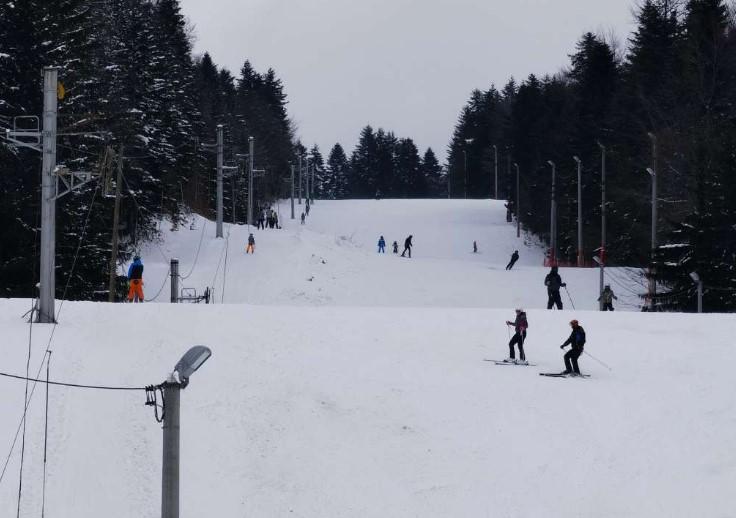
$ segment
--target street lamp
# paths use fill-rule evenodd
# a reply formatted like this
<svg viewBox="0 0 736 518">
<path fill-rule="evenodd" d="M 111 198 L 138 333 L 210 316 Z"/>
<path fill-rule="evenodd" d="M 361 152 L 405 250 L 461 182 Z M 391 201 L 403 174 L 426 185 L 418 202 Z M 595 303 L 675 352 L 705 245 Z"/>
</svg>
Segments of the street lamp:
<svg viewBox="0 0 736 518">
<path fill-rule="evenodd" d="M 583 245 L 582 222 L 582 194 L 581 171 L 581 160 L 576 156 L 572 157 L 577 164 L 577 195 L 578 201 L 577 205 L 578 225 L 578 242 L 577 265 L 580 268 L 584 266 Z"/>
<path fill-rule="evenodd" d="M 162 518 L 179 518 L 179 471 L 180 449 L 180 390 L 187 386 L 190 378 L 212 354 L 210 349 L 201 345 L 193 347 L 186 352 L 175 366 L 174 371 L 167 380 L 162 384 L 164 405 L 163 416 L 163 453 L 162 476 Z"/>
<path fill-rule="evenodd" d="M 689 275 L 697 287 L 697 312 L 702 314 L 703 310 L 702 300 L 703 296 L 703 284 L 702 280 L 696 272 L 691 272 Z"/>
<path fill-rule="evenodd" d="M 467 155 L 467 146 L 471 144 L 474 139 L 470 138 L 464 140 L 466 145 L 463 149 L 464 161 L 464 198 L 467 199 L 468 176 Z"/>
<path fill-rule="evenodd" d="M 600 259 L 599 263 L 600 269 L 600 295 L 602 295 L 604 288 L 604 272 L 606 257 L 606 173 L 606 147 L 599 142 L 596 142 L 601 150 L 601 234 Z M 603 310 L 603 300 L 601 297 L 600 306 L 599 310 Z"/>
<path fill-rule="evenodd" d="M 654 276 L 654 265 L 653 267 L 656 245 L 657 209 L 657 176 L 655 170 L 651 168 L 646 169 L 652 180 L 652 193 L 651 202 L 652 208 L 651 231 L 651 243 L 649 281 L 649 293 L 650 303 L 649 301 L 650 310 L 654 311 L 654 300 L 656 293 L 656 284 Z"/>
<path fill-rule="evenodd" d="M 657 207 L 657 143 L 657 138 L 654 133 L 648 132 L 647 134 L 651 141 L 652 145 L 652 166 L 646 170 L 650 175 L 652 179 L 652 197 L 651 212 L 652 216 L 651 255 L 651 262 L 649 276 L 649 286 L 650 310 L 654 310 L 654 299 L 656 295 L 656 283 L 654 275 L 654 255 L 657 244 L 656 235 Z"/>
<path fill-rule="evenodd" d="M 520 236 L 520 171 L 518 163 L 514 163 L 516 171 L 516 207 L 517 229 L 517 238 L 521 237 Z"/>
<path fill-rule="evenodd" d="M 498 152 L 497 145 L 493 144 L 494 156 L 494 167 L 495 183 L 494 196 L 497 201 L 498 197 Z"/>
<path fill-rule="evenodd" d="M 556 255 L 556 250 L 557 246 L 556 239 L 557 230 L 556 213 L 557 213 L 556 206 L 556 166 L 554 162 L 550 160 L 546 161 L 551 167 L 552 176 L 551 199 L 550 233 L 550 260 L 551 266 L 556 266 L 557 262 Z"/>
</svg>

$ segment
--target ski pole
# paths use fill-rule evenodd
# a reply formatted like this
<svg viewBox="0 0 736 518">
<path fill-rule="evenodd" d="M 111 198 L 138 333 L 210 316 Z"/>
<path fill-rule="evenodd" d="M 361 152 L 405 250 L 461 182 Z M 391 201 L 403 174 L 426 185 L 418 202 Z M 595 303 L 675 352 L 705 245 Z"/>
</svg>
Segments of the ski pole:
<svg viewBox="0 0 736 518">
<path fill-rule="evenodd" d="M 585 354 L 600 364 L 606 368 L 610 371 L 612 371 L 612 368 L 603 362 L 587 352 L 588 351 L 583 351 L 584 353 Z"/>
<path fill-rule="evenodd" d="M 564 287 L 569 299 L 573 309 L 574 310 L 576 309 L 574 305 L 574 303 L 566 286 Z"/>
</svg>

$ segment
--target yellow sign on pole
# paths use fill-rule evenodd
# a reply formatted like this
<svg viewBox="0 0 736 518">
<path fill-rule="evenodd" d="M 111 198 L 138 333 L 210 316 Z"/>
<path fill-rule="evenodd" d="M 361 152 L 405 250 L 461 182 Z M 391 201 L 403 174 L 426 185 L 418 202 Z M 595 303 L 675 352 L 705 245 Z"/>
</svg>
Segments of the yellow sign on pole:
<svg viewBox="0 0 736 518">
<path fill-rule="evenodd" d="M 62 82 L 59 81 L 57 84 L 57 96 L 58 100 L 63 100 L 65 96 L 66 92 L 65 88 Z"/>
</svg>

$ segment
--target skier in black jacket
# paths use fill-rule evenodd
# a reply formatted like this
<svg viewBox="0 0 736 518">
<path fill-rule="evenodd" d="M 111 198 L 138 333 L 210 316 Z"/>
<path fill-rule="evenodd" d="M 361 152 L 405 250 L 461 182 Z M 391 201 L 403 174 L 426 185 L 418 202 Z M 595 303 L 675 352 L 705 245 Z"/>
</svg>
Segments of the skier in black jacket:
<svg viewBox="0 0 736 518">
<path fill-rule="evenodd" d="M 562 344 L 560 348 L 563 349 L 569 344 L 572 348 L 564 355 L 565 369 L 564 374 L 580 375 L 580 372 L 577 361 L 582 354 L 584 349 L 584 345 L 586 341 L 586 336 L 584 330 L 577 320 L 572 320 L 570 323 L 572 331 L 567 340 Z"/>
<path fill-rule="evenodd" d="M 563 283 L 559 274 L 557 266 L 553 266 L 549 274 L 545 278 L 544 283 L 548 291 L 548 300 L 547 309 L 551 309 L 555 304 L 558 310 L 562 310 L 563 306 L 560 295 L 560 288 L 566 286 L 566 283 Z"/>
<path fill-rule="evenodd" d="M 519 255 L 518 250 L 515 250 L 511 257 L 509 262 L 506 267 L 506 270 L 511 270 L 519 258 Z"/>
<path fill-rule="evenodd" d="M 414 236 L 410 235 L 406 238 L 405 243 L 405 247 L 401 255 L 401 257 L 405 257 L 405 255 L 408 251 L 408 257 L 411 258 L 412 241 L 413 237 Z"/>
</svg>

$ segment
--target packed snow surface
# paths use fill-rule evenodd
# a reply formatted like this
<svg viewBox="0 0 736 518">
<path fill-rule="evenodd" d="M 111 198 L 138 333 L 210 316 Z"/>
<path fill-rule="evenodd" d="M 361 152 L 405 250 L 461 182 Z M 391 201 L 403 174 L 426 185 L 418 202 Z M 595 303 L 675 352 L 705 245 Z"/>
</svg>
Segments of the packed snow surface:
<svg viewBox="0 0 736 518">
<path fill-rule="evenodd" d="M 44 351 L 51 349 L 50 379 L 75 383 L 137 387 L 162 382 L 184 351 L 194 344 L 208 345 L 214 352 L 182 393 L 181 438 L 181 516 L 410 517 L 486 516 L 491 517 L 730 517 L 736 508 L 736 393 L 733 389 L 734 316 L 596 312 L 597 270 L 561 269 L 578 310 L 544 311 L 542 249 L 531 240 L 518 240 L 500 204 L 487 201 L 372 201 L 316 202 L 305 227 L 288 221 L 288 204 L 279 206 L 284 230 L 256 231 L 256 254 L 244 256 L 248 228 L 225 226 L 226 239 L 214 239 L 214 223 L 198 219 L 172 233 L 165 224 L 163 241 L 144 250 L 146 294 L 162 303 L 134 305 L 65 302 L 57 325 L 28 325 L 21 317 L 31 306 L 30 300 L 0 300 L 3 372 L 24 375 L 31 333 L 30 376 L 45 376 Z M 46 468 L 45 516 L 147 518 L 160 516 L 161 431 L 142 391 L 108 391 L 51 386 L 48 393 L 48 458 Z M 37 384 L 28 407 L 20 516 L 41 516 L 46 386 Z M 0 462 L 5 462 L 23 413 L 25 382 L 0 377 Z M 580 366 L 590 379 L 542 378 L 537 373 L 563 370 L 561 345 L 574 317 L 587 329 L 588 344 Z M 535 366 L 499 366 L 483 360 L 508 356 L 506 322 L 519 304 L 527 307 L 530 329 L 525 351 Z M 167 304 L 171 289 L 164 282 L 170 256 L 178 256 L 184 287 L 214 286 L 216 305 Z M 17 515 L 21 442 L 19 436 L 0 484 L 0 517 Z M 620 308 L 634 307 L 640 280 L 629 269 L 618 269 Z M 412 233 L 416 244 L 411 261 L 392 256 L 389 244 Z M 512 272 L 503 270 L 514 248 L 522 258 Z M 379 234 L 389 242 L 386 257 L 374 253 Z M 477 240 L 481 254 L 472 254 L 472 241 Z"/>
</svg>

